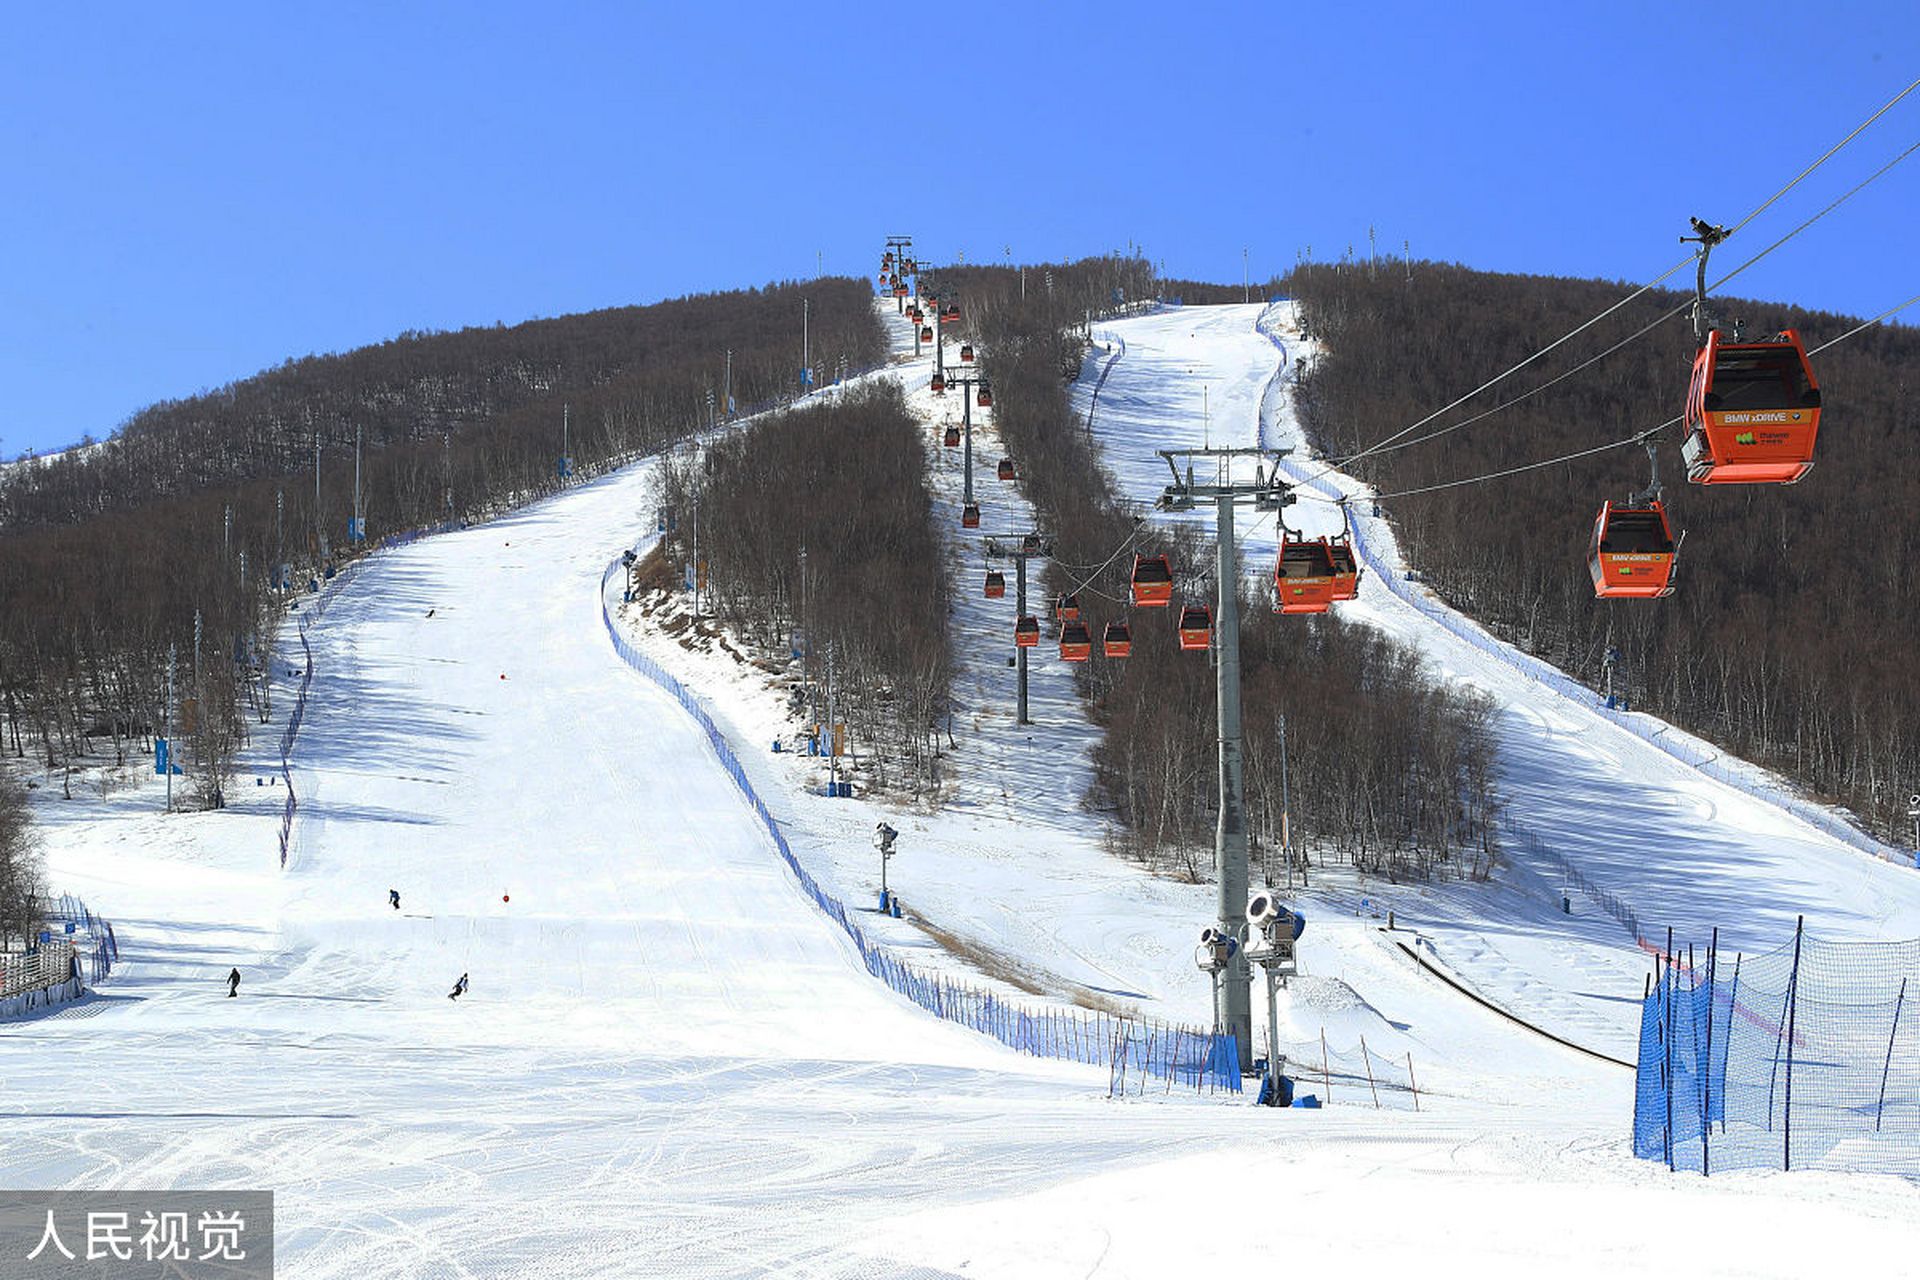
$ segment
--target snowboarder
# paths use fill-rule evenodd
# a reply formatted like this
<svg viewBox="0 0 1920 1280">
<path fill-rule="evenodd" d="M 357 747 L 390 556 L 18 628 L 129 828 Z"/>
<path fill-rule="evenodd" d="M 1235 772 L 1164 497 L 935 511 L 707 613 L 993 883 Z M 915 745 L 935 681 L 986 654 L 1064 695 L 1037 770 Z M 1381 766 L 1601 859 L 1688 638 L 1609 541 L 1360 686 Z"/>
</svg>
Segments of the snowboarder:
<svg viewBox="0 0 1920 1280">
<path fill-rule="evenodd" d="M 434 617 L 437 608 L 430 608 L 426 616 L 428 619 Z"/>
<path fill-rule="evenodd" d="M 401 903 L 400 895 L 397 889 L 389 889 L 390 903 L 393 909 L 399 911 Z"/>
<path fill-rule="evenodd" d="M 235 966 L 227 977 L 229 988 L 229 998 L 237 997 L 237 991 L 241 978 L 239 970 Z"/>
<path fill-rule="evenodd" d="M 468 988 L 468 974 L 463 972 L 449 993 L 449 1000 L 457 1000 L 459 996 L 465 993 Z"/>
</svg>

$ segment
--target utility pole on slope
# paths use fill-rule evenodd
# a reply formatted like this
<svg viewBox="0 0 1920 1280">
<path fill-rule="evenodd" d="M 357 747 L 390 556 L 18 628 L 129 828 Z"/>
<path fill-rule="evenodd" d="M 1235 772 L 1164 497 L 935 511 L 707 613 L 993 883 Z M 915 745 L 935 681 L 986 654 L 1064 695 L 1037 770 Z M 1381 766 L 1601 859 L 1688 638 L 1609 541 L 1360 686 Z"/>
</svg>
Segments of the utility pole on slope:
<svg viewBox="0 0 1920 1280">
<path fill-rule="evenodd" d="M 1198 450 L 1159 450 L 1174 476 L 1156 505 L 1169 512 L 1192 511 L 1200 501 L 1213 500 L 1216 509 L 1217 597 L 1213 630 L 1215 651 L 1219 760 L 1219 802 L 1215 854 L 1218 928 L 1237 937 L 1245 921 L 1248 898 L 1248 837 L 1245 823 L 1238 613 L 1239 565 L 1234 530 L 1235 505 L 1245 502 L 1257 512 L 1277 512 L 1295 500 L 1282 479 L 1278 461 L 1291 451 L 1251 448 L 1206 448 Z M 1251 971 L 1244 951 L 1235 955 L 1222 973 L 1217 992 L 1219 1025 L 1236 1039 L 1242 1073 L 1252 1070 Z M 1235 462 L 1251 459 L 1255 469 L 1251 481 L 1235 479 Z M 1196 480 L 1194 459 L 1201 459 L 1213 480 Z"/>
</svg>

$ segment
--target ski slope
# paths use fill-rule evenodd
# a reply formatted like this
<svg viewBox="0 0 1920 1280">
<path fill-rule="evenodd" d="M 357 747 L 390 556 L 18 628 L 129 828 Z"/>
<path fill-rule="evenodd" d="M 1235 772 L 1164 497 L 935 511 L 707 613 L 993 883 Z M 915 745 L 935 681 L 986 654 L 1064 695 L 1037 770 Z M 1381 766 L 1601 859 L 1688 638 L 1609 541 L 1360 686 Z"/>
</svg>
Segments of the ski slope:
<svg viewBox="0 0 1920 1280">
<path fill-rule="evenodd" d="M 1398 579 L 1398 593 L 1370 572 L 1356 601 L 1336 606 L 1342 617 L 1371 624 L 1417 648 L 1441 678 L 1481 690 L 1495 699 L 1501 782 L 1516 838 L 1508 840 L 1510 866 L 1490 892 L 1470 887 L 1424 892 L 1375 887 L 1371 897 L 1422 934 L 1442 962 L 1481 989 L 1579 1042 L 1631 1057 L 1646 959 L 1623 928 L 1568 883 L 1553 863 L 1529 852 L 1529 839 L 1555 851 L 1637 912 L 1643 930 L 1699 942 L 1718 926 L 1725 950 L 1769 949 L 1790 937 L 1797 915 L 1828 939 L 1920 937 L 1920 873 L 1871 858 L 1765 801 L 1687 766 L 1581 701 L 1562 696 L 1527 675 L 1506 648 L 1465 619 L 1443 628 L 1403 597 L 1426 589 L 1407 580 L 1391 525 L 1362 500 L 1350 506 L 1358 542 Z M 1101 326 L 1086 367 L 1081 387 L 1109 365 L 1092 427 L 1125 494 L 1149 502 L 1165 487 L 1166 466 L 1153 449 L 1220 445 L 1289 448 L 1289 475 L 1310 483 L 1285 517 L 1311 536 L 1341 531 L 1341 512 L 1328 499 L 1367 491 L 1313 460 L 1289 404 L 1292 359 L 1314 356 L 1293 325 L 1291 304 L 1170 309 Z M 1248 574 L 1271 574 L 1279 534 L 1272 519 L 1240 525 Z M 1562 893 L 1572 896 L 1583 919 L 1556 915 Z M 1580 572 L 1580 548 L 1568 548 L 1569 573 Z M 1211 528 L 1210 510 L 1181 517 Z"/>
<path fill-rule="evenodd" d="M 289 867 L 277 868 L 279 793 L 244 770 L 225 813 L 160 816 L 156 779 L 108 795 L 38 793 L 51 873 L 117 924 L 124 950 L 113 980 L 91 1000 L 0 1027 L 0 1162 L 11 1186 L 271 1187 L 278 1194 L 280 1274 L 291 1276 L 1161 1276 L 1173 1269 L 1340 1263 L 1429 1274 L 1612 1276 L 1657 1264 L 1689 1275 L 1803 1276 L 1843 1237 L 1855 1257 L 1910 1257 L 1920 1191 L 1902 1182 L 1827 1176 L 1673 1179 L 1625 1152 L 1629 1073 L 1540 1040 L 1440 987 L 1331 889 L 1310 904 L 1309 981 L 1285 1015 L 1299 1037 L 1360 1033 L 1418 1057 L 1425 1108 L 1383 1113 L 1339 1096 L 1322 1112 L 1278 1112 L 1165 1095 L 1110 1102 L 1106 1073 L 1032 1060 L 921 1012 L 868 978 L 844 936 L 800 894 L 685 713 L 613 655 L 600 621 L 600 570 L 651 514 L 646 463 L 564 493 L 501 521 L 376 554 L 335 590 L 314 633 L 315 677 L 293 774 L 302 799 Z M 1206 985 L 1191 969 L 1191 936 L 1212 912 L 1206 886 L 1173 884 L 1113 860 L 1072 791 L 1088 737 L 1054 684 L 1036 705 L 1035 747 L 1007 742 L 1004 657 L 987 640 L 962 677 L 978 725 L 958 734 L 954 803 L 942 811 L 828 799 L 808 790 L 818 763 L 765 751 L 778 694 L 747 678 L 723 654 L 680 648 L 627 612 L 638 640 L 708 692 L 796 849 L 849 902 L 871 900 L 868 835 L 881 816 L 902 828 L 895 882 L 910 907 L 1030 969 L 1040 998 L 1073 999 L 1084 986 L 1167 1017 L 1204 1010 Z M 1572 1001 L 1574 963 L 1602 966 L 1625 940 L 1560 936 L 1540 895 L 1521 883 L 1407 898 L 1446 961 L 1494 985 L 1496 954 L 1549 986 L 1537 1006 Z M 1214 352 L 1224 368 L 1252 352 L 1157 317 L 1131 322 L 1101 413 L 1131 404 L 1138 428 L 1106 439 L 1110 462 L 1165 436 L 1149 407 L 1186 398 L 1185 355 Z M 909 921 L 885 922 L 917 962 L 962 966 Z M 1172 345 L 1154 381 L 1126 376 L 1158 322 Z M 991 633 L 1006 619 L 963 603 L 956 625 Z M 251 763 L 262 778 L 279 725 L 261 727 Z M 904 364 L 886 375 L 924 386 L 924 366 Z M 276 714 L 290 696 L 284 645 Z M 241 997 L 229 1000 L 224 973 L 241 969 Z M 1018 522 L 1017 494 L 989 519 Z M 462 972 L 472 990 L 456 1003 L 447 990 Z"/>
</svg>

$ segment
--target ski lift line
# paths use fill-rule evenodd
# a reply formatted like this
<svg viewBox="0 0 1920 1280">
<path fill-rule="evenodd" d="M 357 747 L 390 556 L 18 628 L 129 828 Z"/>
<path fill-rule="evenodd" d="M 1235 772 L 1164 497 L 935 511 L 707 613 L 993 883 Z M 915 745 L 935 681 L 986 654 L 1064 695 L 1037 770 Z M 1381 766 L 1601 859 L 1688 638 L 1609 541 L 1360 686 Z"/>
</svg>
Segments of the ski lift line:
<svg viewBox="0 0 1920 1280">
<path fill-rule="evenodd" d="M 1675 416 L 1656 426 L 1648 428 L 1616 441 L 1547 459 L 1481 475 L 1410 489 L 1375 495 L 1375 501 L 1418 495 L 1506 477 L 1560 464 L 1620 448 L 1644 444 L 1646 440 L 1680 423 L 1683 416 Z M 1882 322 L 1903 310 L 1920 304 L 1920 294 L 1916 294 L 1812 350 L 1809 354 L 1823 352 Z M 1331 501 L 1309 494 L 1315 501 Z"/>
<path fill-rule="evenodd" d="M 1611 315 L 1695 261 L 1698 255 L 1691 255 L 1556 340 L 1446 405 L 1379 442 L 1343 460 L 1339 465 L 1351 465 L 1385 448 L 1501 382 Z M 1774 194 L 1731 227 L 1727 237 L 1745 227 L 1807 178 L 1873 123 L 1920 87 L 1917 79 L 1870 116 Z M 1788 239 L 1829 210 L 1825 210 L 1784 239 Z M 1885 172 L 1884 168 L 1866 181 L 1870 182 Z M 1909 153 L 1902 153 L 1888 168 Z M 1336 468 L 1330 465 L 1322 475 Z"/>
<path fill-rule="evenodd" d="M 1903 100 L 1920 88 L 1920 79 L 1916 79 L 1824 153 L 1784 187 L 1729 229 L 1727 235 L 1732 235 L 1748 225 L 1836 154 L 1856 137 Z"/>
<path fill-rule="evenodd" d="M 1809 351 L 1810 356 L 1822 352 L 1891 317 L 1901 311 L 1920 303 L 1920 294 L 1916 294 L 1906 300 L 1849 330 L 1845 333 Z"/>
<path fill-rule="evenodd" d="M 1415 446 L 1444 436 L 1508 409 L 1590 367 L 1640 339 L 1657 327 L 1688 311 L 1694 303 L 1688 299 L 1627 337 L 1584 361 L 1508 401 L 1458 422 L 1406 441 L 1375 447 L 1374 452 L 1384 453 Z M 1736 266 L 1713 282 L 1709 289 L 1717 290 L 1822 219 L 1920 148 L 1920 141 L 1916 141 L 1871 175 L 1768 246 Z M 1344 466 L 1363 457 L 1363 452 L 1345 460 L 1339 465 Z"/>
</svg>

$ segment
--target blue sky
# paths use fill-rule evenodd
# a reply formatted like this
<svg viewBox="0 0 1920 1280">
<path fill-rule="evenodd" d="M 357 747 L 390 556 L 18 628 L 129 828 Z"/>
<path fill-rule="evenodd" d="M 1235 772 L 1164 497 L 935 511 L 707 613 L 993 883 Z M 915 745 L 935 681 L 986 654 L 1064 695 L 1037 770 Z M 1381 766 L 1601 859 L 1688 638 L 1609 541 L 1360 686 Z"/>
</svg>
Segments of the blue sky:
<svg viewBox="0 0 1920 1280">
<path fill-rule="evenodd" d="M 1854 5 L 1252 4 L 773 5 L 723 5 L 40 6 L 11 13 L 0 51 L 0 150 L 9 178 L 0 214 L 0 458 L 107 434 L 142 404 L 210 388 L 297 355 L 350 348 L 407 330 L 486 324 L 814 274 L 870 271 L 885 234 L 914 234 L 925 260 L 1069 258 L 1138 244 L 1171 275 L 1239 280 L 1244 246 L 1256 278 L 1289 267 L 1306 245 L 1324 260 L 1378 232 L 1382 247 L 1491 269 L 1643 280 L 1677 262 L 1687 214 L 1734 221 L 1920 74 L 1920 26 L 1910 2 Z M 1920 155 L 1743 277 L 1742 293 L 1867 316 L 1920 290 Z M 1918 92 L 1720 254 L 1756 250 L 1920 138 Z"/>
</svg>

